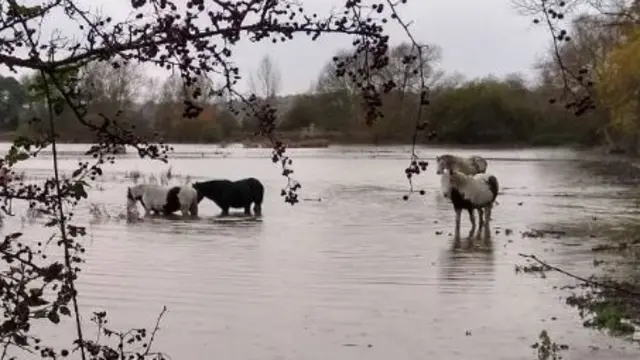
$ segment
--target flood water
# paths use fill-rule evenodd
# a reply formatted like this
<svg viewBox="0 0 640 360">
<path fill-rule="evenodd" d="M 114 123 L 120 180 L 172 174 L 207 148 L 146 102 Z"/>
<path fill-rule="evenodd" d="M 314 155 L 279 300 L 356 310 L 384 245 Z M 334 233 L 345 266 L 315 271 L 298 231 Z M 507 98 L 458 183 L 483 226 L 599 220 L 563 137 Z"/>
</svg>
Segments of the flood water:
<svg viewBox="0 0 640 360">
<path fill-rule="evenodd" d="M 525 262 L 517 253 L 537 254 L 549 262 L 584 275 L 591 274 L 594 255 L 590 250 L 595 238 L 538 239 L 521 237 L 520 231 L 556 223 L 584 222 L 593 217 L 626 217 L 636 206 L 624 187 L 609 185 L 580 166 L 587 155 L 568 150 L 464 150 L 429 148 L 419 149 L 419 154 L 432 163 L 426 174 L 418 175 L 417 186 L 427 193 L 401 200 L 408 187 L 404 172 L 409 156 L 407 147 L 367 148 L 291 149 L 296 179 L 302 183 L 301 202 L 293 207 L 283 202 L 279 191 L 286 181 L 269 158 L 270 150 L 178 145 L 169 165 L 136 158 L 133 153 L 121 156 L 115 165 L 105 166 L 105 174 L 76 214 L 76 222 L 90 223 L 90 235 L 85 238 L 86 260 L 79 283 L 80 301 L 87 323 L 92 310 L 106 309 L 112 327 L 152 327 L 163 305 L 168 308 L 153 348 L 168 353 L 172 359 L 335 359 L 464 359 L 485 360 L 537 358 L 530 346 L 544 328 L 554 341 L 571 345 L 564 359 L 639 359 L 638 347 L 585 328 L 575 310 L 566 306 L 553 286 L 571 283 L 566 277 L 549 273 L 547 279 L 514 273 L 514 266 Z M 146 179 L 172 166 L 172 183 L 220 178 L 236 179 L 251 176 L 259 178 L 266 187 L 262 221 L 222 221 L 216 218 L 220 210 L 205 198 L 199 208 L 201 220 L 151 219 L 131 224 L 118 219 L 96 221 L 87 209 L 97 203 L 114 216 L 125 211 L 126 188 L 134 182 L 125 175 L 136 170 Z M 451 205 L 441 197 L 433 159 L 443 152 L 484 155 L 489 161 L 488 171 L 498 177 L 502 189 L 493 212 L 494 233 L 490 247 L 453 247 L 454 212 Z M 46 153 L 21 165 L 29 179 L 42 179 L 50 175 L 51 157 Z M 62 145 L 62 170 L 71 171 L 88 145 Z M 29 233 L 42 233 L 42 227 L 17 219 L 5 219 L 3 232 L 20 228 Z M 466 213 L 462 221 L 462 235 L 470 228 Z M 86 330 L 92 338 L 95 329 L 87 326 Z"/>
</svg>

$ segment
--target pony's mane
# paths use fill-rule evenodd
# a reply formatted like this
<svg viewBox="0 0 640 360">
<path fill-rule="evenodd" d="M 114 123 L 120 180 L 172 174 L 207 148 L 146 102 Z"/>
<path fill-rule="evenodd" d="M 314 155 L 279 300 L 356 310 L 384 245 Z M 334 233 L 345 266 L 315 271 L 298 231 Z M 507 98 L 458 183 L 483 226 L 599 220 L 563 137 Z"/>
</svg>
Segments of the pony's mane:
<svg viewBox="0 0 640 360">
<path fill-rule="evenodd" d="M 441 155 L 436 158 L 437 166 L 442 168 L 445 169 L 455 166 L 455 159 L 453 155 L 447 154 L 443 154 L 445 155 Z"/>
<path fill-rule="evenodd" d="M 447 181 L 450 187 L 456 187 L 463 186 L 464 184 L 474 180 L 474 176 L 465 174 L 465 173 L 456 170 L 451 167 L 445 167 L 442 177 L 443 175 L 447 178 L 443 181 Z"/>
<path fill-rule="evenodd" d="M 466 175 L 470 175 L 485 172 L 487 164 L 485 159 L 479 156 L 475 155 L 466 158 L 452 155 L 450 154 L 444 154 L 437 157 L 437 161 L 438 171 L 442 171 L 446 169 L 453 169 Z"/>
</svg>

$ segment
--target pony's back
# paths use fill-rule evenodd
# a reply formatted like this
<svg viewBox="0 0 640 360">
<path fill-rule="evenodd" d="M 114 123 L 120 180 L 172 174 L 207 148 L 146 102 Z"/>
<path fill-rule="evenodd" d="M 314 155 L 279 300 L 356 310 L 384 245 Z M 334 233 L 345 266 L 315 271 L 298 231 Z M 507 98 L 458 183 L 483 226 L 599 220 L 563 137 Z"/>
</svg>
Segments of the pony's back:
<svg viewBox="0 0 640 360">
<path fill-rule="evenodd" d="M 156 210 L 162 209 L 166 201 L 166 195 L 169 189 L 169 188 L 160 185 L 154 184 L 139 184 L 128 188 L 128 195 L 132 196 L 134 201 L 140 200 L 146 208 Z"/>
<path fill-rule="evenodd" d="M 481 156 L 473 155 L 469 157 L 462 157 L 449 154 L 443 154 L 443 155 L 436 157 L 437 165 L 437 174 L 442 174 L 445 169 L 454 170 L 468 175 L 472 175 L 480 173 L 485 173 L 487 168 L 487 161 L 483 158 Z"/>
<path fill-rule="evenodd" d="M 498 183 L 496 177 L 490 174 L 484 174 L 468 175 L 461 172 L 454 171 L 451 175 L 450 185 L 455 188 L 467 199 L 473 203 L 479 205 L 491 203 L 495 200 L 498 190 Z"/>
<path fill-rule="evenodd" d="M 487 167 L 488 165 L 487 160 L 480 156 L 474 155 L 470 157 L 470 158 L 475 168 L 475 173 L 479 174 L 486 173 Z"/>
</svg>

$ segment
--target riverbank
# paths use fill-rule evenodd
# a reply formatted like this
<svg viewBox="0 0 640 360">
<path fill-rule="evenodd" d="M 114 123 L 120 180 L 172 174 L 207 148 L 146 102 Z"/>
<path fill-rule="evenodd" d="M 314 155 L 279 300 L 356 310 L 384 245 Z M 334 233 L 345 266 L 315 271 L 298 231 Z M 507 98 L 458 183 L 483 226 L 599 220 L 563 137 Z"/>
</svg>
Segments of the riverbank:
<svg viewBox="0 0 640 360">
<path fill-rule="evenodd" d="M 567 283 L 577 279 L 576 284 L 568 284 L 558 288 L 570 291 L 564 298 L 566 304 L 576 309 L 583 320 L 583 326 L 603 331 L 614 337 L 621 337 L 640 344 L 640 266 L 640 226 L 637 222 L 639 211 L 632 209 L 628 213 L 621 216 L 593 215 L 589 221 L 582 223 L 564 223 L 554 222 L 538 229 L 529 231 L 525 236 L 553 242 L 556 250 L 562 250 L 561 245 L 574 247 L 575 251 L 586 243 L 590 244 L 586 252 L 591 252 L 593 260 L 591 272 L 575 271 L 562 265 L 544 262 L 544 253 L 538 258 L 526 258 L 527 265 L 517 265 L 517 271 L 545 276 L 549 272 L 559 272 L 566 276 Z M 618 191 L 618 198 L 631 203 L 640 201 L 640 192 L 637 187 L 640 183 L 640 168 L 637 164 L 637 159 L 622 155 L 615 155 L 616 159 L 610 162 L 585 162 L 581 167 L 596 177 L 602 179 L 611 187 L 623 189 Z"/>
<path fill-rule="evenodd" d="M 634 220 L 623 224 L 610 224 L 606 223 L 597 230 L 591 230 L 589 236 L 595 236 L 601 240 L 601 244 L 591 247 L 594 255 L 594 274 L 579 286 L 576 286 L 574 292 L 565 299 L 566 303 L 576 309 L 584 320 L 583 326 L 605 331 L 613 336 L 624 337 L 640 345 L 640 269 L 636 268 L 640 260 L 640 227 Z"/>
<path fill-rule="evenodd" d="M 335 145 L 384 146 L 396 146 L 411 145 L 411 136 L 401 137 L 380 137 L 369 131 L 346 132 L 328 131 L 317 131 L 311 132 L 304 130 L 302 131 L 276 131 L 275 137 L 291 148 L 324 148 Z M 507 149 L 516 148 L 522 149 L 529 148 L 562 147 L 568 147 L 582 149 L 586 147 L 570 142 L 550 141 L 552 142 L 536 141 L 532 143 L 516 142 L 486 143 L 460 143 L 435 140 L 425 141 L 423 137 L 419 137 L 418 144 L 426 144 L 446 148 L 456 148 L 460 149 L 475 148 Z M 226 137 L 216 142 L 210 142 L 175 140 L 168 139 L 167 142 L 175 144 L 207 144 L 226 145 L 239 143 L 251 148 L 268 148 L 273 145 L 268 138 L 249 132 L 241 132 Z M 11 142 L 19 135 L 15 132 L 0 132 L 0 142 Z M 61 135 L 61 143 L 91 143 L 92 139 L 69 138 Z"/>
</svg>

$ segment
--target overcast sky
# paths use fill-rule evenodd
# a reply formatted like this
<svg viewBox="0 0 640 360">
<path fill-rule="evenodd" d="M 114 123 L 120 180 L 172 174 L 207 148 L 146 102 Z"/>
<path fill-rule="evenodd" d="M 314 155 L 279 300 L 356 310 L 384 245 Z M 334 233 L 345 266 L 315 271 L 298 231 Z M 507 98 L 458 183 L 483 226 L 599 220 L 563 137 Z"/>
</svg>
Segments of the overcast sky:
<svg viewBox="0 0 640 360">
<path fill-rule="evenodd" d="M 401 8 L 401 15 L 408 21 L 413 21 L 411 29 L 418 41 L 440 45 L 443 50 L 442 69 L 449 73 L 458 72 L 470 78 L 485 76 L 491 74 L 499 76 L 519 71 L 526 76 L 531 76 L 533 63 L 546 51 L 550 38 L 544 28 L 532 25 L 532 19 L 519 15 L 508 0 L 410 0 Z M 267 54 L 274 59 L 282 74 L 282 93 L 305 92 L 313 84 L 322 68 L 338 49 L 348 47 L 351 39 L 334 37 L 315 42 L 308 41 L 305 35 L 296 40 L 275 45 L 267 41 L 256 44 L 242 44 L 235 49 L 234 61 L 239 65 L 244 74 L 254 71 L 261 57 Z M 79 0 L 86 7 L 99 8 L 116 18 L 128 15 L 130 8 L 130 0 Z M 345 0 L 301 0 L 307 11 L 316 11 L 319 15 L 328 13 L 332 6 L 342 4 Z M 405 40 L 405 36 L 399 27 L 393 25 L 390 29 L 393 44 Z M 152 70 L 152 75 L 160 77 L 165 75 L 162 71 Z M 0 66 L 0 72 L 4 75 L 10 74 L 5 66 Z M 54 25 L 59 29 L 66 29 L 59 20 Z"/>
</svg>

